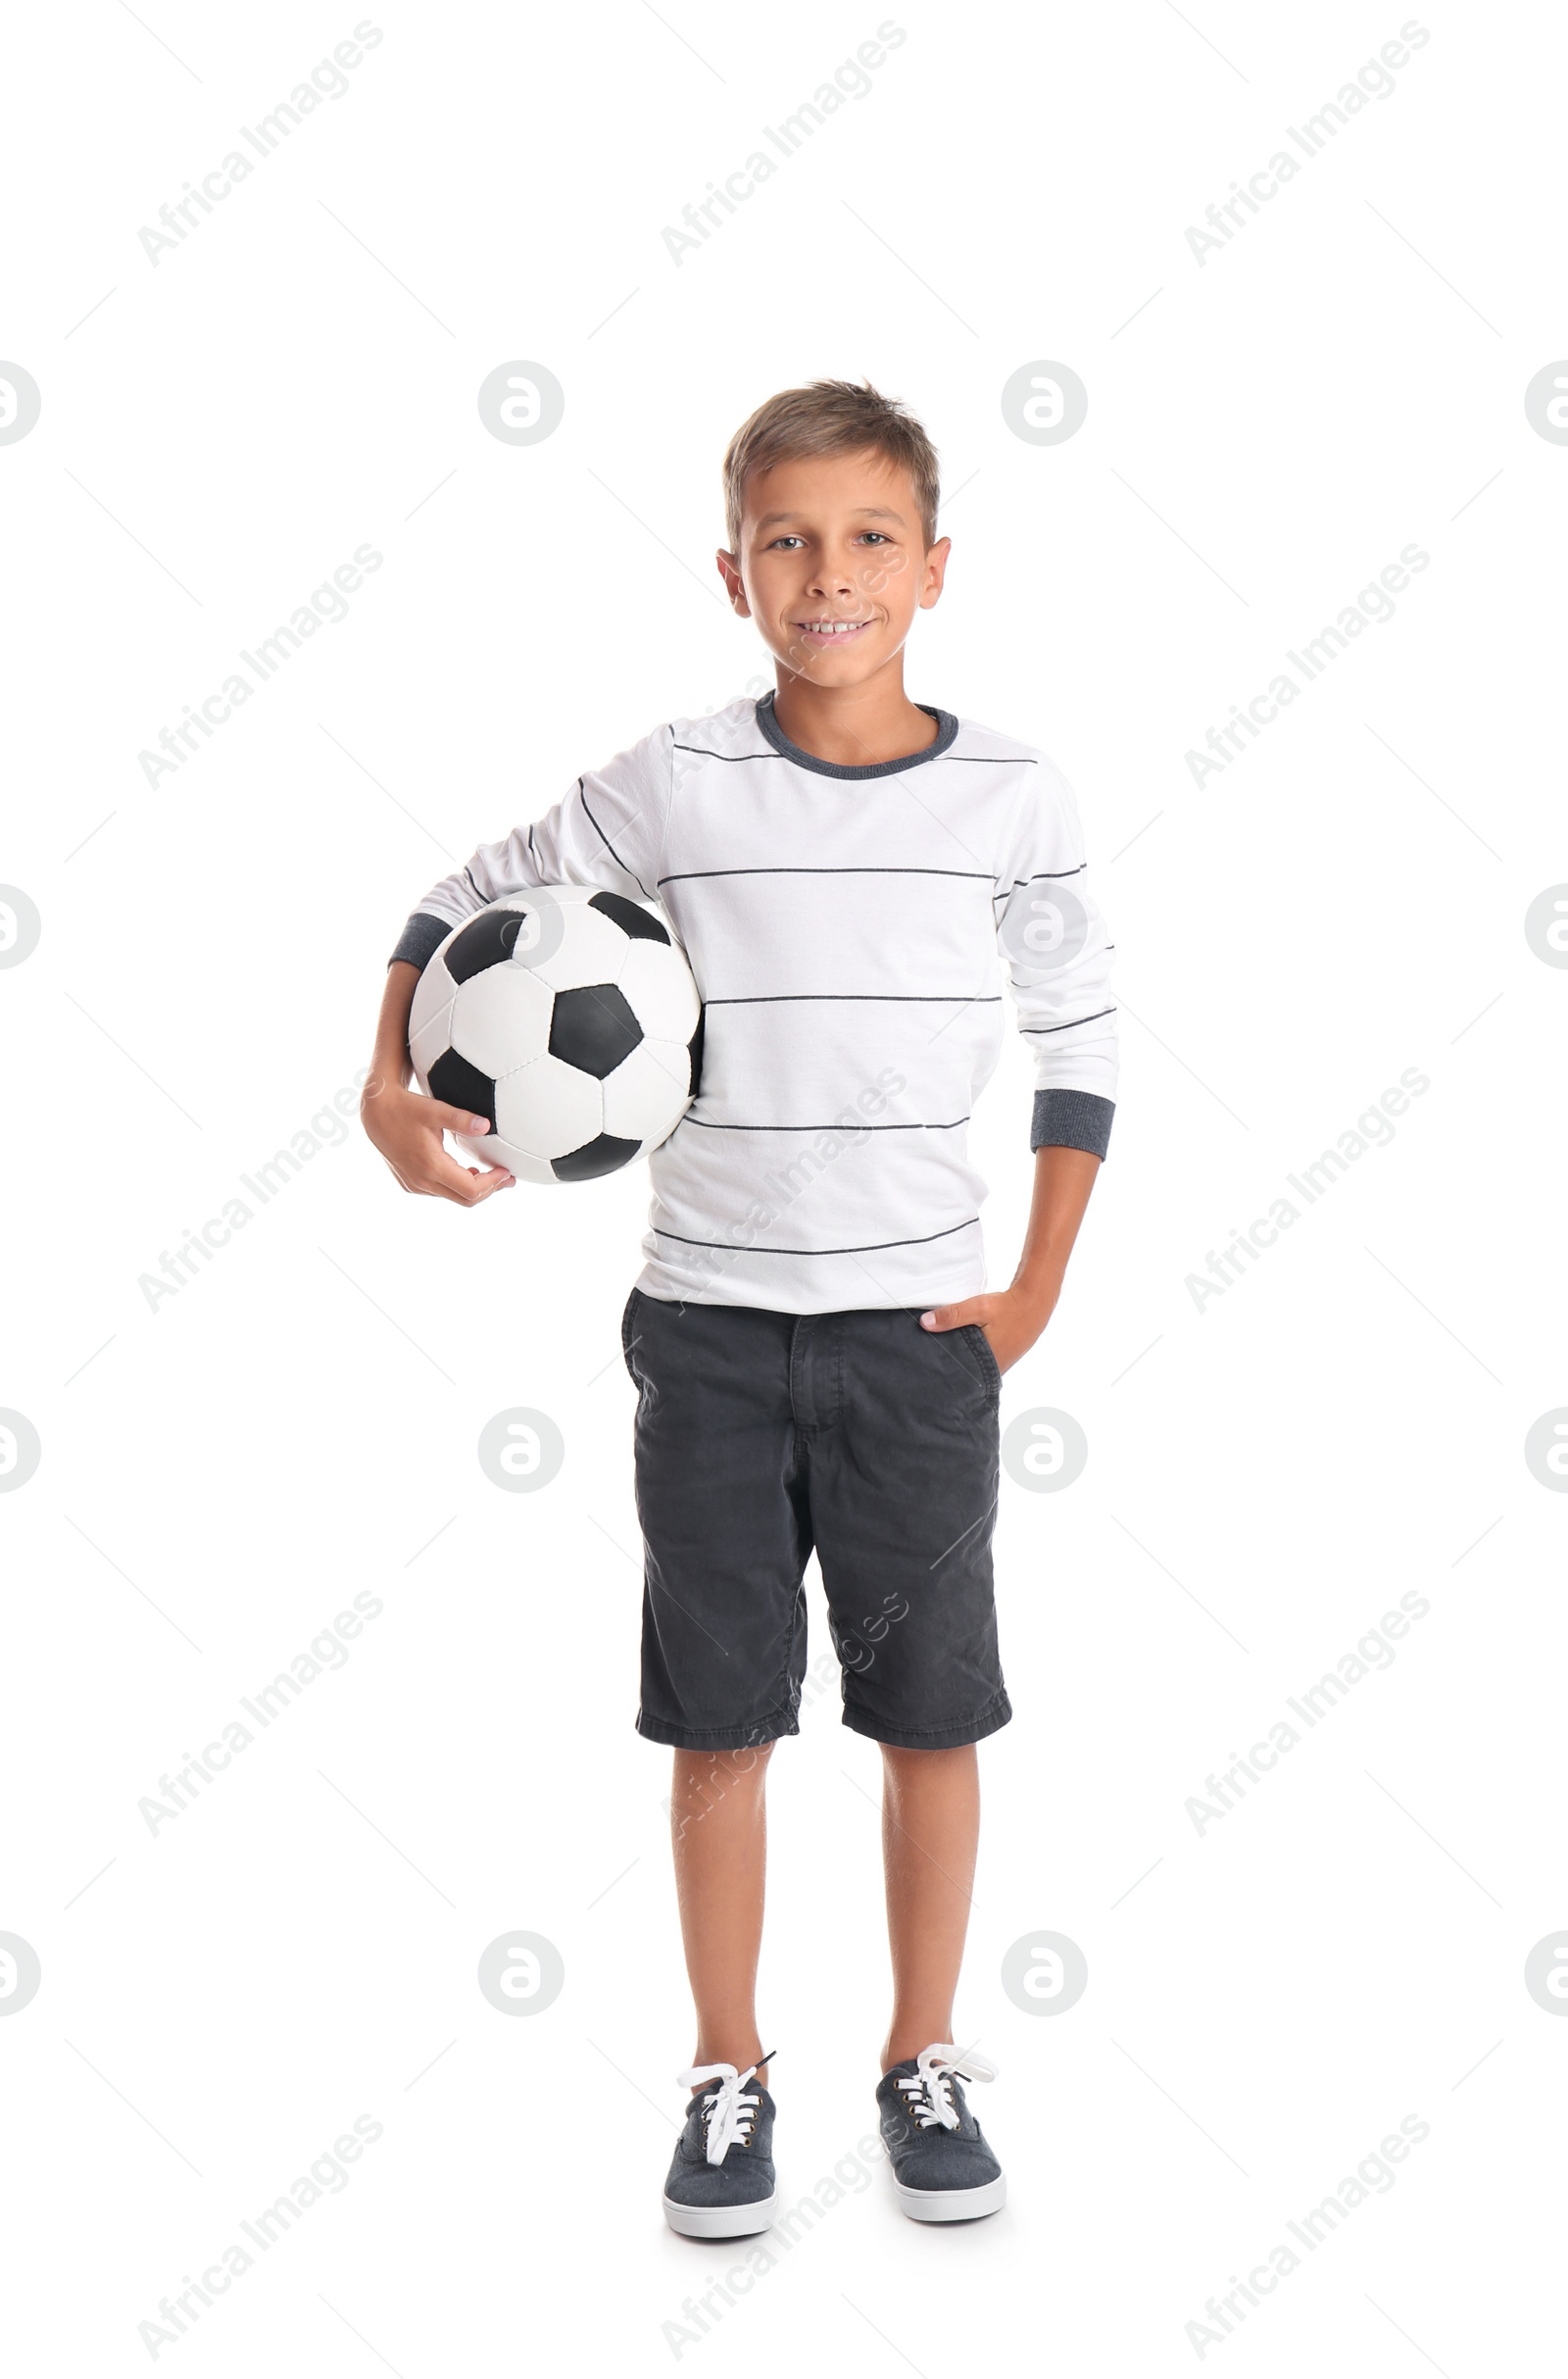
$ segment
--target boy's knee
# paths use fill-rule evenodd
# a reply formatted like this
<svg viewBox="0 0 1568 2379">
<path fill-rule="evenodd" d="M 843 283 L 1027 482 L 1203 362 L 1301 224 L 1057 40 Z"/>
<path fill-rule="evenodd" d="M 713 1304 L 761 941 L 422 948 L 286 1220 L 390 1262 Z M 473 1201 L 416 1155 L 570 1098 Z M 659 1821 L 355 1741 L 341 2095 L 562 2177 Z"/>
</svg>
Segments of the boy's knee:
<svg viewBox="0 0 1568 2379">
<path fill-rule="evenodd" d="M 760 1745 L 738 1747 L 721 1751 L 699 1751 L 678 1747 L 673 1754 L 673 1797 L 677 1800 L 713 1800 L 729 1790 L 761 1779 L 775 1745 L 771 1742 Z"/>
</svg>

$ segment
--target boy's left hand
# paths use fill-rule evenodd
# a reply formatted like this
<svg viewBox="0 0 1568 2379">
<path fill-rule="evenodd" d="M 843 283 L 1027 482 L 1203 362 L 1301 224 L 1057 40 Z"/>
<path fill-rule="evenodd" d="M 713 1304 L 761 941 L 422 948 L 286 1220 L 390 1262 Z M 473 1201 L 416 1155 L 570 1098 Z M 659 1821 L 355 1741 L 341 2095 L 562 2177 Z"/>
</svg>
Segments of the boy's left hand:
<svg viewBox="0 0 1568 2379">
<path fill-rule="evenodd" d="M 1026 1295 L 1015 1287 L 926 1310 L 920 1316 L 922 1327 L 937 1332 L 977 1323 L 983 1328 L 1001 1371 L 1004 1373 L 1032 1347 L 1047 1326 L 1060 1290 L 1059 1280 L 1042 1292 L 1035 1290 Z"/>
</svg>

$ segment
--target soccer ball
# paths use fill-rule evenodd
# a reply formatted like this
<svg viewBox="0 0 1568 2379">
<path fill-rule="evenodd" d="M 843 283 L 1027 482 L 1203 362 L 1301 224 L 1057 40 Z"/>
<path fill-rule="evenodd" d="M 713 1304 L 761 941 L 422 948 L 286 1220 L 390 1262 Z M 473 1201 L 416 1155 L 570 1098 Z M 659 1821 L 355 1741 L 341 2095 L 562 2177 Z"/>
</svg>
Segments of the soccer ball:
<svg viewBox="0 0 1568 2379">
<path fill-rule="evenodd" d="M 489 1136 L 456 1136 L 466 1154 L 531 1182 L 576 1182 L 614 1171 L 666 1139 L 697 1095 L 704 1028 L 700 996 L 683 953 L 661 921 L 638 902 L 606 890 L 564 884 L 508 895 L 456 928 L 431 956 L 415 990 L 409 1049 L 419 1087 L 429 1096 L 490 1118 Z"/>
</svg>

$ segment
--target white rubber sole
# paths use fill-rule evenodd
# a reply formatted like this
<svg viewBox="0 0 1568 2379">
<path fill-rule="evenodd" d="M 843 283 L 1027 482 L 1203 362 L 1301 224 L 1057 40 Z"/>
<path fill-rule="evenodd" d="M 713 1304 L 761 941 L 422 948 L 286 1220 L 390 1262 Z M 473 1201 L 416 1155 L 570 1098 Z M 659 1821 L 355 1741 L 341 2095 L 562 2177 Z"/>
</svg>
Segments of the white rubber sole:
<svg viewBox="0 0 1568 2379">
<path fill-rule="evenodd" d="M 1005 2202 L 1006 2190 L 1005 2174 L 1002 2174 L 990 2183 L 973 2188 L 943 2191 L 923 2191 L 906 2187 L 895 2178 L 893 2184 L 901 2209 L 913 2220 L 932 2222 L 953 2222 L 978 2218 L 999 2210 Z"/>
<path fill-rule="evenodd" d="M 742 2206 L 691 2206 L 673 2201 L 666 2195 L 662 2200 L 665 2217 L 670 2227 L 680 2235 L 704 2239 L 729 2238 L 756 2234 L 771 2227 L 775 2216 L 777 2198 L 776 2192 L 766 2199 Z"/>
</svg>

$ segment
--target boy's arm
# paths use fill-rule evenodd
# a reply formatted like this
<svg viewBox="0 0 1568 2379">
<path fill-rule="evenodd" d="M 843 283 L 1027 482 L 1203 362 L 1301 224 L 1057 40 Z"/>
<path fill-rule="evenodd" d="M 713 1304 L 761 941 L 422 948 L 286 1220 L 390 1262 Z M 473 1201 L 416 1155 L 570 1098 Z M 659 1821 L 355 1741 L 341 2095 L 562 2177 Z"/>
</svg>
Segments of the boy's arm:
<svg viewBox="0 0 1568 2379">
<path fill-rule="evenodd" d="M 445 935 L 490 903 L 521 890 L 556 884 L 590 884 L 633 898 L 658 899 L 658 865 L 665 828 L 672 782 L 673 730 L 667 723 L 595 771 L 586 772 L 547 814 L 497 842 L 478 846 L 465 865 L 431 887 L 410 917 L 393 955 L 421 968 Z"/>
<path fill-rule="evenodd" d="M 508 893 L 553 883 L 591 883 L 634 897 L 657 897 L 657 868 L 670 799 L 673 730 L 666 724 L 597 770 L 585 775 L 542 818 L 494 844 L 480 845 L 465 866 L 432 887 L 408 919 L 389 963 L 372 1063 L 360 1107 L 364 1127 L 404 1189 L 470 1206 L 515 1181 L 504 1167 L 465 1167 L 445 1153 L 445 1130 L 485 1137 L 489 1121 L 423 1096 L 411 1086 L 408 1029 L 414 994 L 423 966 L 454 927 Z"/>
<path fill-rule="evenodd" d="M 1009 1288 L 935 1309 L 921 1317 L 927 1328 L 946 1329 L 976 1321 L 984 1327 L 1003 1371 L 1018 1360 L 1044 1331 L 1060 1294 L 1063 1274 L 1109 1139 L 1117 1081 L 1118 1053 L 1114 1000 L 1109 987 L 1111 946 L 1106 926 L 1088 887 L 1081 829 L 1071 787 L 1042 755 L 1019 807 L 998 889 L 998 944 L 1007 964 L 1019 1030 L 1035 1055 L 1036 1085 L 1030 1138 L 1035 1155 L 1033 1196 L 1023 1251 Z"/>
<path fill-rule="evenodd" d="M 975 1321 L 984 1327 L 1000 1368 L 1005 1372 L 1035 1342 L 1047 1326 L 1058 1299 L 1066 1266 L 1102 1159 L 1091 1151 L 1069 1146 L 1042 1145 L 1035 1152 L 1033 1195 L 1025 1241 L 1012 1283 L 1005 1292 L 985 1294 L 922 1313 L 921 1320 L 928 1329 L 945 1330 Z"/>
<path fill-rule="evenodd" d="M 496 1190 L 514 1185 L 514 1177 L 503 1167 L 464 1167 L 446 1153 L 443 1135 L 448 1130 L 483 1137 L 491 1131 L 489 1120 L 423 1096 L 409 1086 L 412 1068 L 408 1048 L 409 1018 L 420 969 L 416 964 L 394 960 L 388 968 L 370 1069 L 362 1093 L 361 1115 L 367 1133 L 405 1191 L 443 1197 L 466 1206 L 476 1204 Z"/>
</svg>

